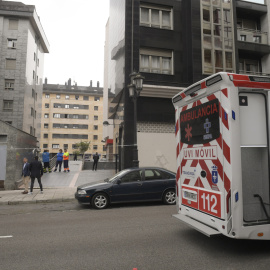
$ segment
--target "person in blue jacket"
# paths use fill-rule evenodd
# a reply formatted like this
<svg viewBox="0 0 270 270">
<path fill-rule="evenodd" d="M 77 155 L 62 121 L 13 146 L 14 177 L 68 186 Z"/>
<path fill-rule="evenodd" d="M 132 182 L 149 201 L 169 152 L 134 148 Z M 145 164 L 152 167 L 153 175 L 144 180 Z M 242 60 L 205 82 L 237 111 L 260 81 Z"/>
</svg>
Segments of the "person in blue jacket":
<svg viewBox="0 0 270 270">
<path fill-rule="evenodd" d="M 50 159 L 50 152 L 49 154 L 48 150 L 44 150 L 43 154 L 42 155 L 42 159 L 44 164 L 43 171 L 45 173 L 47 172 L 47 168 L 48 168 L 48 172 L 51 173 L 50 162 L 49 163 Z"/>
<path fill-rule="evenodd" d="M 61 168 L 63 159 L 63 153 L 61 148 L 59 151 L 59 153 L 57 153 L 57 158 L 54 172 L 58 171 L 57 170 L 57 167 L 59 167 L 59 172 L 61 172 Z"/>
</svg>

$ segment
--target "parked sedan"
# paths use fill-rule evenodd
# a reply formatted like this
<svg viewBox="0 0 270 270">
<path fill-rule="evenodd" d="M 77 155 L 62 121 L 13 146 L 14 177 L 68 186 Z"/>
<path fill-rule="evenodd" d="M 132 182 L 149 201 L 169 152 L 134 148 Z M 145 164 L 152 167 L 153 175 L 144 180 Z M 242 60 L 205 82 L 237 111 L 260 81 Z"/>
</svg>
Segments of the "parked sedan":
<svg viewBox="0 0 270 270">
<path fill-rule="evenodd" d="M 96 209 L 105 209 L 109 204 L 118 203 L 149 201 L 162 201 L 166 204 L 175 204 L 176 200 L 175 185 L 176 176 L 175 173 L 169 171 L 161 168 L 132 168 L 130 169 L 126 169 L 120 172 L 110 179 L 104 180 L 105 182 L 94 184 L 87 184 L 79 186 L 75 194 L 75 198 L 81 203 L 89 203 Z"/>
</svg>

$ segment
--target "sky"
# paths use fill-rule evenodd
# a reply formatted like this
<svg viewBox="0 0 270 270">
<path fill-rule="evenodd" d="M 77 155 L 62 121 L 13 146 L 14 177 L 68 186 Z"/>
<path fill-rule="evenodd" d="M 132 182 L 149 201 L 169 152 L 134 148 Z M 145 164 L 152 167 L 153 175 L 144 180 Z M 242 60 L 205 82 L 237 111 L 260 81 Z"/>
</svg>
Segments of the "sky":
<svg viewBox="0 0 270 270">
<path fill-rule="evenodd" d="M 94 87 L 98 82 L 103 86 L 104 53 L 105 33 L 105 28 L 109 15 L 109 0 L 20 0 L 16 0 L 28 5 L 36 5 L 36 10 L 50 45 L 50 54 L 45 54 L 44 77 L 48 77 L 48 83 L 63 84 L 70 78 L 79 85 L 87 87 L 92 79 Z"/>
</svg>

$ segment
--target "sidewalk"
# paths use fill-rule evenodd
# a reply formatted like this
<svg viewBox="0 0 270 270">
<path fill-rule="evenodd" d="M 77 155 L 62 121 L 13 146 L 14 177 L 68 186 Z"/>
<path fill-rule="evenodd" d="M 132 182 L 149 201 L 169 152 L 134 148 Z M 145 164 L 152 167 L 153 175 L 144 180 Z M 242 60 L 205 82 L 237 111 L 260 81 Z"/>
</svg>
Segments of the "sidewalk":
<svg viewBox="0 0 270 270">
<path fill-rule="evenodd" d="M 114 175 L 114 171 L 110 170 L 100 170 L 96 171 L 88 170 L 81 171 L 81 161 L 70 161 L 70 173 L 58 173 L 60 172 L 52 173 L 47 173 L 42 177 L 42 181 L 44 192 L 45 193 L 41 194 L 40 193 L 39 187 L 36 179 L 35 183 L 33 193 L 32 195 L 22 194 L 23 190 L 8 190 L 0 191 L 0 205 L 7 205 L 39 203 L 65 202 L 72 201 L 76 201 L 74 195 L 76 191 L 77 186 L 87 183 L 95 183 L 111 177 Z"/>
</svg>

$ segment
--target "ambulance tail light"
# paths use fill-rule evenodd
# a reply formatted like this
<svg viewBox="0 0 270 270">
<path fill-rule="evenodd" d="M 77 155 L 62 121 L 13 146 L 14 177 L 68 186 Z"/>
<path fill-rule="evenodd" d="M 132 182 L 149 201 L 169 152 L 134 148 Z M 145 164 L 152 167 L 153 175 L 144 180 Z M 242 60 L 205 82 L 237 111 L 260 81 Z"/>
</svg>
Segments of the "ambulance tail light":
<svg viewBox="0 0 270 270">
<path fill-rule="evenodd" d="M 256 236 L 261 237 L 265 234 L 261 232 L 261 233 L 256 234 L 258 235 Z"/>
</svg>

